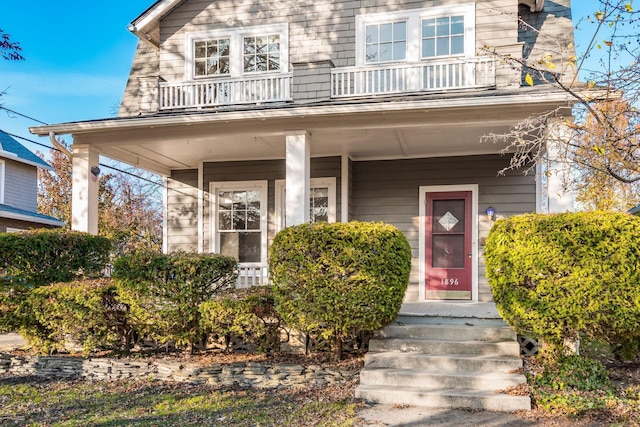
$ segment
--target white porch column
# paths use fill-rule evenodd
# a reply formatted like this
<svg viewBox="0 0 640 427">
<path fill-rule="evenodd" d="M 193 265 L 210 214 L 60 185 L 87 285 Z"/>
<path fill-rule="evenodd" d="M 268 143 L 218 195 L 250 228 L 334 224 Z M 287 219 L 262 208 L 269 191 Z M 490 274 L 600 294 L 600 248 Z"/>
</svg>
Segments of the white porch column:
<svg viewBox="0 0 640 427">
<path fill-rule="evenodd" d="M 99 156 L 97 151 L 90 146 L 85 144 L 73 144 L 72 177 L 72 230 L 87 232 L 96 235 L 98 234 L 98 177 L 91 173 L 91 168 L 99 166 Z"/>
<path fill-rule="evenodd" d="M 286 132 L 286 195 L 285 199 L 286 213 L 286 224 L 289 226 L 309 222 L 310 216 L 310 151 L 311 135 L 308 131 L 302 130 Z"/>
<path fill-rule="evenodd" d="M 564 161 L 563 150 L 566 150 L 566 142 L 571 136 L 571 132 L 563 121 L 557 120 L 549 123 L 549 135 L 547 143 L 547 168 L 546 175 L 547 179 L 546 192 L 548 213 L 557 213 L 571 211 L 575 211 L 575 198 L 573 192 L 567 186 L 573 183 L 573 169 L 572 165 Z"/>
</svg>

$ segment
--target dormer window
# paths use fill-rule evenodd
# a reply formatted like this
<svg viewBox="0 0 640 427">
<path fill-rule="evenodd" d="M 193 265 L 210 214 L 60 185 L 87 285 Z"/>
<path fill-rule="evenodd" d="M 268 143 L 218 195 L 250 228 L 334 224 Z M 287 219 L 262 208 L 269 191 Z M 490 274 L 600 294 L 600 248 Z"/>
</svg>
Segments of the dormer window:
<svg viewBox="0 0 640 427">
<path fill-rule="evenodd" d="M 452 57 L 469 57 L 475 55 L 475 3 L 465 3 L 448 7 L 435 7 L 362 15 L 356 16 L 356 66 L 385 63 L 410 63 Z"/>
<path fill-rule="evenodd" d="M 220 77 L 240 77 L 245 74 L 262 73 L 288 73 L 288 24 L 276 24 L 272 25 L 186 33 L 186 67 L 185 71 L 187 80 L 203 78 Z"/>
</svg>

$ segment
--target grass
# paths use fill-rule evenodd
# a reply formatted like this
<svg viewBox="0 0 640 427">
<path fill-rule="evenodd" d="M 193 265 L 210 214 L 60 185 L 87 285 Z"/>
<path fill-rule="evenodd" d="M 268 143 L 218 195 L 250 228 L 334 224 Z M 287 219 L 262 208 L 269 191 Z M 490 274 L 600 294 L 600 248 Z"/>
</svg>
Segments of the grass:
<svg viewBox="0 0 640 427">
<path fill-rule="evenodd" d="M 39 380 L 32 377 L 0 377 L 0 425 L 25 426 L 87 426 L 104 427 L 127 426 L 334 426 L 353 426 L 356 418 L 357 403 L 353 398 L 353 386 L 274 390 L 221 389 L 203 385 L 149 381 L 94 382 L 78 380 Z"/>
</svg>

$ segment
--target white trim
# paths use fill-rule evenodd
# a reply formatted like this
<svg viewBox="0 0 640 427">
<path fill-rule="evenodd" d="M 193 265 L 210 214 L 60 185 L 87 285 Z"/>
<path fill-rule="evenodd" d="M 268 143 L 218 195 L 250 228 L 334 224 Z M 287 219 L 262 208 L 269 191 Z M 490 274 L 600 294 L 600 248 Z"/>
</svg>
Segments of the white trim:
<svg viewBox="0 0 640 427">
<path fill-rule="evenodd" d="M 366 25 L 400 21 L 404 19 L 407 23 L 407 44 L 405 60 L 390 62 L 417 62 L 422 61 L 421 56 L 421 23 L 422 19 L 458 15 L 463 15 L 465 22 L 465 51 L 463 55 L 455 55 L 453 56 L 471 57 L 475 56 L 475 3 L 468 2 L 457 5 L 416 9 L 360 15 L 356 15 L 356 66 L 372 65 L 365 62 L 365 51 Z M 443 56 L 425 59 L 424 61 L 443 58 Z"/>
<path fill-rule="evenodd" d="M 25 229 L 21 229 L 17 228 L 7 227 L 5 230 L 5 232 L 9 233 L 13 233 L 17 232 L 26 231 Z"/>
<path fill-rule="evenodd" d="M 163 231 L 162 252 L 166 254 L 168 251 L 168 194 L 169 190 L 168 185 L 168 177 L 163 175 L 163 189 L 162 193 L 163 199 Z"/>
<path fill-rule="evenodd" d="M 348 154 L 343 154 L 341 157 L 341 222 L 349 222 L 349 196 L 350 198 L 349 189 L 350 178 L 349 169 L 349 163 L 350 159 Z"/>
<path fill-rule="evenodd" d="M 543 192 L 542 185 L 542 166 L 539 159 L 536 163 L 535 174 L 536 198 L 536 213 L 542 213 L 542 196 Z"/>
<path fill-rule="evenodd" d="M 479 188 L 478 184 L 466 184 L 462 185 L 419 186 L 419 288 L 419 301 L 426 301 L 425 296 L 425 274 L 426 270 L 425 261 L 425 240 L 426 232 L 425 227 L 426 205 L 426 193 L 471 191 L 472 195 L 472 269 L 471 273 L 472 277 L 472 301 L 477 302 L 479 294 L 478 287 L 478 259 L 479 255 L 478 240 L 478 194 Z"/>
<path fill-rule="evenodd" d="M 280 74 L 289 72 L 289 31 L 287 23 L 237 28 L 219 29 L 185 33 L 185 81 L 191 81 L 203 78 L 216 78 L 216 76 L 207 76 L 195 77 L 194 42 L 213 39 L 230 38 L 230 50 L 229 55 L 230 67 L 230 71 L 228 75 L 222 75 L 219 77 L 238 77 L 248 74 L 254 75 L 258 74 L 260 75 L 268 73 Z M 266 35 L 271 34 L 280 34 L 280 70 L 276 71 L 257 72 L 247 73 L 243 73 L 243 37 L 247 36 Z"/>
<path fill-rule="evenodd" d="M 101 131 L 124 130 L 134 128 L 147 128 L 157 126 L 185 125 L 224 122 L 242 122 L 256 120 L 285 119 L 292 119 L 298 116 L 304 116 L 308 118 L 324 116 L 359 115 L 369 113 L 403 112 L 412 110 L 425 112 L 450 108 L 484 108 L 490 106 L 498 107 L 502 106 L 546 104 L 553 107 L 558 103 L 571 102 L 574 98 L 565 92 L 541 93 L 529 93 L 525 90 L 516 95 L 479 97 L 471 98 L 443 98 L 426 101 L 380 102 L 367 102 L 344 105 L 337 105 L 312 107 L 307 105 L 297 107 L 287 108 L 207 113 L 191 115 L 182 114 L 178 115 L 161 115 L 154 117 L 121 118 L 59 124 L 34 127 L 30 127 L 29 131 L 34 135 L 47 136 L 51 131 L 61 135 L 68 134 L 81 134 Z"/>
<path fill-rule="evenodd" d="M 268 223 L 267 219 L 268 211 L 267 207 L 268 201 L 268 181 L 264 180 L 257 180 L 253 181 L 236 181 L 212 182 L 209 184 L 210 200 L 210 238 L 209 251 L 213 253 L 220 253 L 219 245 L 217 220 L 217 194 L 218 190 L 242 190 L 259 189 L 261 193 L 260 213 L 261 217 L 260 231 L 261 235 L 261 259 L 258 264 L 262 266 L 267 266 L 268 234 Z M 249 264 L 256 265 L 256 263 L 240 263 L 240 265 Z"/>
<path fill-rule="evenodd" d="M 310 190 L 317 188 L 328 188 L 329 209 L 328 212 L 328 222 L 331 223 L 336 222 L 336 213 L 337 209 L 336 204 L 336 177 L 324 177 L 320 178 L 310 178 Z M 285 220 L 284 212 L 285 208 L 285 198 L 286 180 L 283 179 L 275 180 L 275 207 L 276 219 L 275 224 L 276 228 L 275 231 L 277 232 L 283 229 Z"/>
<path fill-rule="evenodd" d="M 4 204 L 5 184 L 5 173 L 6 165 L 4 160 L 0 159 L 0 204 Z"/>
<path fill-rule="evenodd" d="M 198 168 L 198 190 L 197 211 L 198 219 L 198 232 L 197 249 L 198 253 L 204 253 L 204 199 L 203 201 L 204 193 L 203 164 L 203 162 L 200 162 Z"/>
</svg>

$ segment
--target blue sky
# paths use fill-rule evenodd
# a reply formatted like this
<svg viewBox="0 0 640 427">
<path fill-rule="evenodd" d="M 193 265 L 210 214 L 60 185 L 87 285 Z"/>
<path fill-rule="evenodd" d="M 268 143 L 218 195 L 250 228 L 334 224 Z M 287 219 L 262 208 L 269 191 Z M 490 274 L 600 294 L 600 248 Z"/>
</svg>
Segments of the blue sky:
<svg viewBox="0 0 640 427">
<path fill-rule="evenodd" d="M 128 24 L 151 5 L 155 0 L 118 0 L 107 2 L 90 1 L 80 3 L 68 0 L 54 1 L 5 1 L 0 18 L 0 28 L 21 44 L 26 61 L 10 61 L 0 60 L 0 90 L 8 90 L 0 100 L 5 107 L 50 124 L 95 119 L 114 116 L 126 83 L 137 40 L 127 29 Z M 0 110 L 0 129 L 47 144 L 48 139 L 35 137 L 28 132 L 28 127 L 39 124 Z M 596 10 L 598 0 L 573 0 L 574 21 Z M 576 46 L 580 48 L 582 38 L 589 35 L 587 31 L 578 31 L 576 35 Z M 21 141 L 32 151 L 47 149 Z"/>
</svg>

